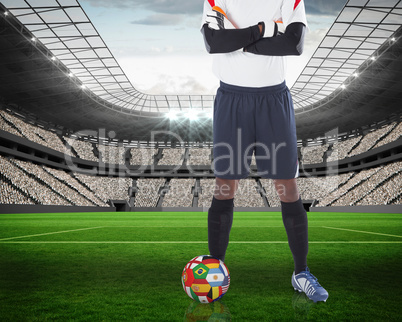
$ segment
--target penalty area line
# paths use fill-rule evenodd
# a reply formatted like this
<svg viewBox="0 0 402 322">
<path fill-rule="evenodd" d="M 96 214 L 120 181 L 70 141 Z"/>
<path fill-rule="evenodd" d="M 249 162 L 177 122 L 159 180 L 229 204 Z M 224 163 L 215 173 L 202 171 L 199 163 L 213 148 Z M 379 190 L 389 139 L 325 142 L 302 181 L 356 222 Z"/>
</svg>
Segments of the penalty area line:
<svg viewBox="0 0 402 322">
<path fill-rule="evenodd" d="M 207 244 L 207 241 L 0 241 L 0 244 Z M 310 241 L 309 244 L 402 244 L 402 241 Z M 288 241 L 231 241 L 230 244 L 288 244 Z"/>
<path fill-rule="evenodd" d="M 84 228 L 72 230 L 61 231 L 53 232 L 39 234 L 20 236 L 12 237 L 0 239 L 0 242 L 9 240 L 25 238 L 42 236 L 49 235 L 66 233 L 70 232 L 74 232 L 79 231 L 96 229 L 105 228 L 103 227 L 91 227 L 89 228 Z"/>
<path fill-rule="evenodd" d="M 347 231 L 354 232 L 370 234 L 377 235 L 392 237 L 402 238 L 402 236 L 380 233 L 365 231 L 356 230 L 341 228 L 334 227 L 322 226 L 322 228 L 337 230 Z"/>
</svg>

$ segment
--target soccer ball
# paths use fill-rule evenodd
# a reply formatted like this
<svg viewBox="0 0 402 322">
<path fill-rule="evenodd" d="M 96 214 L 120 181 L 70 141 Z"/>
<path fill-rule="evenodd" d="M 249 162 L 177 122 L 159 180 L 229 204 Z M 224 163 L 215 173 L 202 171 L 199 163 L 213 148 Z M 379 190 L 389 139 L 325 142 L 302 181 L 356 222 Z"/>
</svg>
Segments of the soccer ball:
<svg viewBox="0 0 402 322">
<path fill-rule="evenodd" d="M 220 260 L 208 255 L 202 255 L 194 258 L 187 263 L 183 270 L 181 280 L 183 288 L 189 297 L 198 302 L 205 303 L 211 303 L 221 298 L 228 290 L 230 283 L 230 276 L 229 271 L 224 263 Z"/>
</svg>

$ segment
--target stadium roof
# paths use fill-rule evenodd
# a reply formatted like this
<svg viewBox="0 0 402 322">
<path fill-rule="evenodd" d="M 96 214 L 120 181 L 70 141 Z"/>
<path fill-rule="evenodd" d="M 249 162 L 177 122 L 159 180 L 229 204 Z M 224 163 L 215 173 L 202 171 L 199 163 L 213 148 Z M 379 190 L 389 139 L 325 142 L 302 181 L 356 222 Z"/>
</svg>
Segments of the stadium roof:
<svg viewBox="0 0 402 322">
<path fill-rule="evenodd" d="M 151 132 L 175 130 L 184 141 L 212 141 L 211 120 L 201 112 L 211 110 L 214 97 L 210 95 L 147 95 L 136 90 L 132 85 L 78 2 L 74 0 L 2 0 L 2 28 L 0 58 L 1 78 L 0 95 L 8 102 L 17 104 L 40 119 L 65 127 L 73 131 L 102 128 L 115 131 L 118 138 L 130 140 L 151 140 Z M 337 127 L 339 132 L 349 131 L 390 118 L 401 113 L 402 109 L 400 88 L 402 88 L 401 36 L 402 4 L 400 0 L 350 0 L 343 9 L 320 45 L 291 89 L 295 104 L 299 138 L 315 138 Z M 173 110 L 202 114 L 201 121 L 195 122 L 188 120 L 170 121 L 166 117 L 166 113 Z"/>
<path fill-rule="evenodd" d="M 381 59 L 378 49 L 387 42 L 397 41 L 394 34 L 402 25 L 402 2 L 398 0 L 350 0 L 340 13 L 297 80 L 291 90 L 296 109 L 298 113 L 320 107 L 325 104 L 349 85 L 378 59 Z"/>
<path fill-rule="evenodd" d="M 137 115 L 141 115 L 145 112 L 166 113 L 171 109 L 179 110 L 193 108 L 200 110 L 207 109 L 212 110 L 214 95 L 147 95 L 136 90 L 127 77 L 79 3 L 75 0 L 1 0 L 9 13 L 18 19 L 32 34 L 35 39 L 43 44 L 48 48 L 55 59 L 68 68 L 68 74 L 77 78 L 81 85 L 85 86 L 88 95 L 99 104 L 111 109 L 115 109 L 128 113 L 135 111 Z M 147 113 L 146 117 L 153 116 Z"/>
</svg>

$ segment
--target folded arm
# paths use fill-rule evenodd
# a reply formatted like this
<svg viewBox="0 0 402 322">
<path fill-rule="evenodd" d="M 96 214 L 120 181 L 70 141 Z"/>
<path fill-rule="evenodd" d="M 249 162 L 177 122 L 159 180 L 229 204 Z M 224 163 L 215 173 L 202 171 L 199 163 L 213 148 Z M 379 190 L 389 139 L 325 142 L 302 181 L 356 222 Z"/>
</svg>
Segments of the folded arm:
<svg viewBox="0 0 402 322">
<path fill-rule="evenodd" d="M 236 51 L 252 44 L 261 39 L 261 28 L 257 25 L 242 29 L 223 29 L 217 30 L 209 28 L 208 24 L 204 24 L 201 30 L 204 37 L 205 45 L 208 53 L 212 54 L 217 53 L 227 53 Z"/>
<path fill-rule="evenodd" d="M 296 22 L 298 23 L 293 23 L 287 26 L 285 33 L 281 35 L 274 37 L 266 38 L 262 38 L 255 42 L 251 44 L 244 47 L 244 51 L 255 54 L 260 55 L 278 56 L 301 55 L 304 47 L 305 25 L 302 23 Z"/>
</svg>

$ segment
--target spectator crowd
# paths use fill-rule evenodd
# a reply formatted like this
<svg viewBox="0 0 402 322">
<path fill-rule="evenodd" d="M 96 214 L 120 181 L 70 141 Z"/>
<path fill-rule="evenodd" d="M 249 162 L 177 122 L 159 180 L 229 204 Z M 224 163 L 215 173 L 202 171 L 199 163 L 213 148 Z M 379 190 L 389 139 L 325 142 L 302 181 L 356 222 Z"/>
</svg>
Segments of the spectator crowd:
<svg viewBox="0 0 402 322">
<path fill-rule="evenodd" d="M 163 207 L 192 207 L 194 196 L 195 178 L 176 178 L 169 180 L 162 178 L 147 179 L 143 178 L 113 178 L 80 174 L 38 165 L 33 163 L 0 156 L 0 179 L 1 183 L 0 204 L 78 205 L 83 206 L 107 206 L 109 200 L 129 200 L 128 192 L 130 187 L 136 186 L 134 207 L 155 207 L 160 200 Z M 80 140 L 75 137 L 60 136 L 56 133 L 39 126 L 35 126 L 4 110 L 0 110 L 0 129 L 72 156 L 92 161 L 102 161 L 106 163 L 124 164 L 128 158 L 131 165 L 152 165 L 155 161 L 159 165 L 210 165 L 212 158 L 211 148 L 142 148 L 106 145 Z M 401 204 L 402 178 L 402 162 L 394 162 L 388 164 L 354 173 L 321 177 L 309 177 L 297 178 L 303 200 L 317 200 L 319 207 L 330 206 Z M 368 133 L 331 144 L 301 147 L 302 164 L 312 164 L 338 160 L 353 156 L 398 140 L 402 134 L 402 123 L 393 123 Z M 272 207 L 279 206 L 280 202 L 271 179 L 243 179 L 240 183 L 235 199 L 235 207 L 264 207 L 267 203 Z M 198 195 L 198 207 L 209 207 L 215 186 L 215 179 L 199 178 L 200 189 Z M 251 164 L 255 165 L 254 155 Z"/>
</svg>

